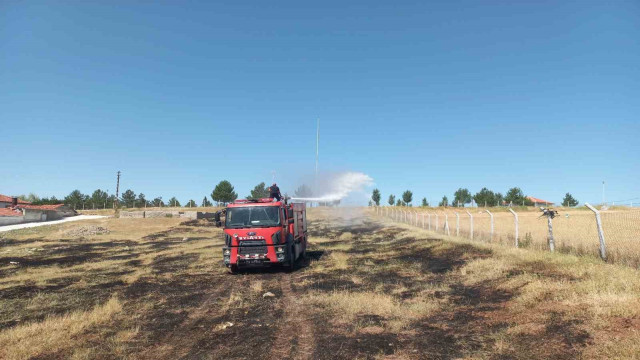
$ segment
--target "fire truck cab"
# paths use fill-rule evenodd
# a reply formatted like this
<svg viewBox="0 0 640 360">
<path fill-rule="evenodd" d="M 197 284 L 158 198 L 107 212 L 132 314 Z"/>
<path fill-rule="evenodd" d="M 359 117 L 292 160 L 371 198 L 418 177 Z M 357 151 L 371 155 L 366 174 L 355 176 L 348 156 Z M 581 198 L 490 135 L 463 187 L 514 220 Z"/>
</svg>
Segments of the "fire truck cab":
<svg viewBox="0 0 640 360">
<path fill-rule="evenodd" d="M 292 270 L 297 260 L 305 256 L 307 244 L 307 231 L 306 208 L 304 203 L 287 203 L 286 199 L 274 202 L 273 199 L 266 198 L 257 200 L 239 200 L 229 205 L 225 210 L 224 230 L 225 242 L 223 249 L 224 264 L 234 273 L 241 268 L 280 265 Z"/>
</svg>

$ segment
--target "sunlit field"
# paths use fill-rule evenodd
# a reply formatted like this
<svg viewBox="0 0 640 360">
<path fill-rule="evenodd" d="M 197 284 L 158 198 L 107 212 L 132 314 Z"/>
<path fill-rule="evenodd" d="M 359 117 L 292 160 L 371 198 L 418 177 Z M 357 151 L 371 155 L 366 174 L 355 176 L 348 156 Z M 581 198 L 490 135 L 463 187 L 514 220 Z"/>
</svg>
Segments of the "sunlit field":
<svg viewBox="0 0 640 360">
<path fill-rule="evenodd" d="M 222 231 L 204 221 L 186 221 L 176 218 L 130 219 L 109 218 L 1 233 L 0 237 L 0 359 L 51 358 L 100 359 L 236 359 L 253 358 L 338 359 L 513 358 L 594 359 L 635 358 L 640 351 L 640 273 L 630 267 L 604 263 L 596 257 L 557 253 L 551 254 L 535 245 L 520 250 L 508 245 L 507 236 L 493 242 L 449 236 L 375 215 L 370 209 L 315 208 L 309 209 L 310 243 L 308 257 L 291 272 L 275 269 L 229 274 L 221 262 Z M 571 214 L 568 221 L 581 217 Z M 474 226 L 484 226 L 480 219 Z"/>
</svg>

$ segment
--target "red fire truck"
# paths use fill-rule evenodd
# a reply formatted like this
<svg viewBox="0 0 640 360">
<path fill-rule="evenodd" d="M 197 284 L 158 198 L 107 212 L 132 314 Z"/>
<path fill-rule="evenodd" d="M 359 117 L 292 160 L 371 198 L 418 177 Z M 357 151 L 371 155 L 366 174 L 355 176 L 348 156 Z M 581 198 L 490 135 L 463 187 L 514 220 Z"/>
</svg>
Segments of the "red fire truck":
<svg viewBox="0 0 640 360">
<path fill-rule="evenodd" d="M 267 198 L 256 200 L 237 200 L 221 212 L 225 215 L 224 227 L 225 245 L 223 249 L 224 264 L 234 273 L 240 268 L 282 265 L 289 269 L 293 269 L 297 260 L 306 255 L 307 239 L 307 231 L 306 208 L 304 203 L 288 203 L 286 199 L 274 202 L 272 198 Z M 218 225 L 223 225 L 218 215 L 216 219 Z"/>
</svg>

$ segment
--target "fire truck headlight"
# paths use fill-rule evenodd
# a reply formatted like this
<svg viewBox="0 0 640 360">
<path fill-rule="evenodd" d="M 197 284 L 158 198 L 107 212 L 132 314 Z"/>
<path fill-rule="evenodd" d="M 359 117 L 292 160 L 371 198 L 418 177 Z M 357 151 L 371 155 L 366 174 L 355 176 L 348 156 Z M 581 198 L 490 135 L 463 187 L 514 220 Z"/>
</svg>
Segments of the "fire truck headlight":
<svg viewBox="0 0 640 360">
<path fill-rule="evenodd" d="M 223 254 L 224 255 L 228 256 L 229 254 L 230 256 L 230 249 L 224 249 Z"/>
<path fill-rule="evenodd" d="M 276 253 L 284 253 L 284 247 L 276 247 Z"/>
</svg>

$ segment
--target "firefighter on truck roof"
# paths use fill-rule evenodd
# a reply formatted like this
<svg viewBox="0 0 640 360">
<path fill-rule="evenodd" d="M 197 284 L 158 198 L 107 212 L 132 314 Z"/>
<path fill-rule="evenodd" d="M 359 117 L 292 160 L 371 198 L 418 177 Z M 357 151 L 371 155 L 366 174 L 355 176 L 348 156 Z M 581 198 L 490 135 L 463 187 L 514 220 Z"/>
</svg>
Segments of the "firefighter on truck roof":
<svg viewBox="0 0 640 360">
<path fill-rule="evenodd" d="M 270 188 L 269 186 L 270 198 L 274 199 L 274 197 L 277 201 L 281 201 L 281 195 L 279 187 L 275 184 L 274 182 Z"/>
</svg>

